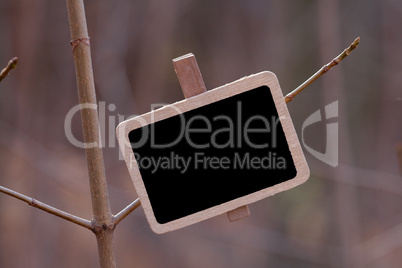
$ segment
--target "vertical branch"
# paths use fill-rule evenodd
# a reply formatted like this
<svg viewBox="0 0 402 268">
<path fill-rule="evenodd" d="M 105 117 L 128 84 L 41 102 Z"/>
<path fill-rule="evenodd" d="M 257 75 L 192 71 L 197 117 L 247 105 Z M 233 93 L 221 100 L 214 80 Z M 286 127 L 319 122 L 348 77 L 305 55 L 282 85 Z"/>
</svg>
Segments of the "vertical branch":
<svg viewBox="0 0 402 268">
<path fill-rule="evenodd" d="M 81 113 L 83 130 L 86 147 L 86 151 L 93 215 L 93 230 L 96 235 L 98 244 L 98 249 L 101 267 L 116 267 L 115 261 L 113 239 L 113 231 L 114 227 L 109 202 L 102 149 L 99 144 L 100 140 L 98 116 L 96 101 L 94 81 L 89 40 L 88 34 L 83 0 L 66 0 L 72 41 L 71 42 L 73 52 L 78 90 L 79 98 L 81 106 Z"/>
</svg>

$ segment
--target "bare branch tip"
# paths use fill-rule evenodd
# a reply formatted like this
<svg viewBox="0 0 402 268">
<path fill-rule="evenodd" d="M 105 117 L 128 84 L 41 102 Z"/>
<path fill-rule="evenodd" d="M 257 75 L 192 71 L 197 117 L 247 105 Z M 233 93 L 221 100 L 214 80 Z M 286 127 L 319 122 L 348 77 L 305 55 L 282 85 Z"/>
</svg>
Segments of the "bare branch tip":
<svg viewBox="0 0 402 268">
<path fill-rule="evenodd" d="M 354 42 L 356 42 L 358 45 L 360 41 L 360 37 L 357 37 Z"/>
<path fill-rule="evenodd" d="M 360 37 L 357 37 L 353 42 L 350 47 L 351 49 L 352 50 L 356 48 L 357 48 L 358 44 L 359 46 L 360 41 Z"/>
<path fill-rule="evenodd" d="M 18 62 L 18 58 L 16 57 L 15 57 L 11 59 L 8 63 L 6 67 L 2 70 L 1 69 L 0 76 L 0 81 L 2 81 L 8 74 L 12 69 L 16 68 Z"/>
<path fill-rule="evenodd" d="M 10 69 L 12 69 L 16 68 L 18 62 L 18 58 L 16 57 L 15 57 L 11 59 L 9 63 Z"/>
</svg>

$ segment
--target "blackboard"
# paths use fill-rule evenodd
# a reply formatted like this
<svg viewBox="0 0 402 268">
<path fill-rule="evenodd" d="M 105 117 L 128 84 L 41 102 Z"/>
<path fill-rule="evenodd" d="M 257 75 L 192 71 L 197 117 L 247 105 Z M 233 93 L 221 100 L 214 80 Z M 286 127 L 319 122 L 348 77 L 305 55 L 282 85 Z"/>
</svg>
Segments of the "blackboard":
<svg viewBox="0 0 402 268">
<path fill-rule="evenodd" d="M 272 73 L 264 72 L 235 82 L 149 113 L 126 121 L 119 125 L 117 129 L 120 145 L 135 186 L 152 229 L 158 233 L 169 231 L 218 215 L 298 185 L 308 178 L 309 172 L 281 92 L 278 81 Z"/>
</svg>

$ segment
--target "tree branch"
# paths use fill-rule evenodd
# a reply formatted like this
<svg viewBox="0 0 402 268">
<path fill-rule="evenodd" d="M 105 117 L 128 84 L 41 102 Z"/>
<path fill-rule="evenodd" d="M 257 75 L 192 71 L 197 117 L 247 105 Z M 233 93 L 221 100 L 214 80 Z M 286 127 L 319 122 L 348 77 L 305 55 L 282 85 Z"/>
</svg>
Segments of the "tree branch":
<svg viewBox="0 0 402 268">
<path fill-rule="evenodd" d="M 96 97 L 89 38 L 86 20 L 84 4 L 84 0 L 66 0 L 70 28 L 72 51 L 74 59 L 79 100 L 81 105 L 87 105 L 86 109 L 81 108 L 81 118 L 85 144 L 91 197 L 93 214 L 93 230 L 96 236 L 97 240 L 100 265 L 103 268 L 111 268 L 116 267 L 113 239 L 113 233 L 114 229 L 113 218 L 110 207 L 104 164 L 103 154 L 100 142 L 100 131 Z"/>
<path fill-rule="evenodd" d="M 139 198 L 138 198 L 130 204 L 113 217 L 114 224 L 117 226 L 117 224 L 121 221 L 133 211 L 141 205 Z"/>
<path fill-rule="evenodd" d="M 294 97 L 311 84 L 317 79 L 328 71 L 333 67 L 339 63 L 345 58 L 358 46 L 360 41 L 360 37 L 357 37 L 351 45 L 329 63 L 325 65 L 318 71 L 312 76 L 302 84 L 294 90 L 285 96 L 285 102 L 287 103 L 291 101 Z"/>
<path fill-rule="evenodd" d="M 6 67 L 1 71 L 0 76 L 0 82 L 5 78 L 12 69 L 16 68 L 18 61 L 18 59 L 19 58 L 15 57 L 11 59 L 8 63 Z"/>
<path fill-rule="evenodd" d="M 9 189 L 2 186 L 0 186 L 0 192 L 1 192 L 25 202 L 31 206 L 35 207 L 42 210 L 54 215 L 91 230 L 92 230 L 92 225 L 90 221 L 81 218 L 63 211 L 48 205 L 32 198 L 19 193 Z"/>
<path fill-rule="evenodd" d="M 92 202 L 93 214 L 94 220 L 96 224 L 102 225 L 111 223 L 112 216 L 110 208 L 105 172 L 103 154 L 100 144 L 100 138 L 97 106 L 90 48 L 89 41 L 82 40 L 89 40 L 85 16 L 85 13 L 83 0 L 67 0 L 67 5 L 69 18 L 74 60 L 75 65 L 77 85 L 80 104 L 84 106 L 81 110 L 82 124 L 85 146 Z"/>
</svg>

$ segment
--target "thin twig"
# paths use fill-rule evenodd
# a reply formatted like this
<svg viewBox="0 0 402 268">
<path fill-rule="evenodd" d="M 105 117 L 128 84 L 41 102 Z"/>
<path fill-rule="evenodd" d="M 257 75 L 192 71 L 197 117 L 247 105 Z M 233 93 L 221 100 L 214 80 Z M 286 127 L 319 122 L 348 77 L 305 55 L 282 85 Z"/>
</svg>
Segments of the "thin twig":
<svg viewBox="0 0 402 268">
<path fill-rule="evenodd" d="M 8 63 L 6 67 L 1 71 L 0 76 L 0 82 L 5 78 L 12 69 L 16 68 L 18 61 L 18 59 L 19 58 L 15 57 L 11 59 Z"/>
<path fill-rule="evenodd" d="M 0 186 L 0 192 L 1 192 L 18 199 L 25 202 L 31 206 L 35 207 L 42 210 L 54 215 L 91 230 L 92 230 L 92 225 L 90 221 L 81 218 L 63 211 L 53 207 L 27 196 L 9 189 L 2 186 Z"/>
<path fill-rule="evenodd" d="M 116 226 L 121 221 L 133 211 L 142 204 L 138 198 L 130 204 L 113 217 L 114 223 Z"/>
<path fill-rule="evenodd" d="M 351 45 L 329 63 L 325 65 L 318 71 L 312 76 L 302 84 L 294 90 L 285 96 L 285 102 L 287 103 L 289 102 L 298 94 L 317 79 L 328 71 L 333 67 L 343 60 L 345 58 L 358 46 L 360 41 L 360 37 L 357 37 Z"/>
</svg>

